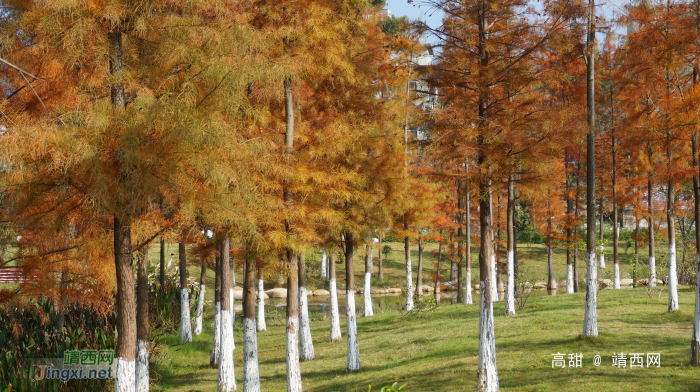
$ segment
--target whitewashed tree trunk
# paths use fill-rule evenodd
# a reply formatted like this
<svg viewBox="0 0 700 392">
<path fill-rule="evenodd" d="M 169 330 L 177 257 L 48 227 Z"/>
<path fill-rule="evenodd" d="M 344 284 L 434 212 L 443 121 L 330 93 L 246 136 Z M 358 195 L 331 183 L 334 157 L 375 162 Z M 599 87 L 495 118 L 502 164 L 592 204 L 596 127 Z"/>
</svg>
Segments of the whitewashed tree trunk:
<svg viewBox="0 0 700 392">
<path fill-rule="evenodd" d="M 137 340 L 137 346 L 135 372 L 136 385 L 135 383 L 136 392 L 149 392 L 149 341 Z"/>
<path fill-rule="evenodd" d="M 465 300 L 465 304 L 473 304 L 472 293 L 472 287 L 471 280 L 472 282 L 471 272 L 471 268 L 467 266 L 466 271 L 466 285 Z"/>
<path fill-rule="evenodd" d="M 230 290 L 229 288 L 229 295 L 231 295 L 231 325 L 233 328 L 233 323 L 237 322 L 236 321 L 236 313 L 233 309 L 233 306 L 236 301 L 234 301 L 233 294 L 233 288 L 232 286 Z M 234 344 L 234 349 L 235 347 L 235 342 Z"/>
<path fill-rule="evenodd" d="M 484 288 L 488 288 L 488 282 L 484 281 L 480 281 L 481 292 L 480 299 L 479 338 L 479 364 L 477 381 L 479 384 L 476 390 L 487 392 L 495 392 L 499 391 L 499 382 L 497 370 L 496 357 L 495 336 L 493 320 L 493 306 L 485 306 L 484 302 L 486 293 Z M 495 281 L 489 286 L 496 286 Z"/>
<path fill-rule="evenodd" d="M 320 271 L 320 277 L 326 278 L 327 281 L 327 254 L 325 249 L 323 250 L 322 251 L 322 257 Z"/>
<path fill-rule="evenodd" d="M 406 306 L 404 310 L 409 311 L 413 310 L 414 306 L 413 296 L 412 275 L 412 271 L 411 262 L 410 258 L 406 260 Z"/>
<path fill-rule="evenodd" d="M 120 357 L 115 359 L 116 365 L 116 369 L 114 389 L 115 392 L 135 392 L 135 382 L 136 378 L 135 371 L 135 361 L 128 361 Z"/>
<path fill-rule="evenodd" d="M 257 318 L 257 331 L 266 331 L 265 311 L 264 290 L 264 283 L 263 279 L 258 279 L 258 286 L 257 297 L 258 301 Z"/>
<path fill-rule="evenodd" d="M 368 317 L 373 316 L 373 306 L 371 294 L 371 273 L 367 272 L 365 274 L 364 280 L 363 303 L 363 316 Z"/>
<path fill-rule="evenodd" d="M 355 302 L 355 292 L 347 289 L 346 294 L 346 313 L 347 321 L 346 319 L 347 333 L 347 365 L 346 372 L 355 371 L 361 369 L 361 364 L 359 348 L 357 337 L 356 315 Z"/>
<path fill-rule="evenodd" d="M 198 336 L 202 331 L 203 309 L 204 300 L 205 294 L 205 284 L 200 285 L 200 290 L 199 294 L 195 320 L 194 330 L 194 334 Z"/>
<path fill-rule="evenodd" d="M 587 280 L 587 290 L 585 308 L 584 319 L 583 336 L 598 336 L 597 319 L 597 267 L 595 250 L 588 255 L 587 272 L 588 279 Z"/>
<path fill-rule="evenodd" d="M 224 310 L 221 312 L 220 345 L 219 375 L 218 381 L 219 391 L 228 392 L 236 390 L 233 354 L 234 350 L 233 327 L 233 320 L 232 311 Z"/>
<path fill-rule="evenodd" d="M 180 290 L 181 294 L 181 307 L 180 330 L 180 335 L 179 339 L 180 343 L 188 342 L 192 342 L 192 334 L 190 316 L 189 296 L 189 292 L 187 288 L 183 288 Z"/>
<path fill-rule="evenodd" d="M 605 264 L 604 247 L 605 246 L 601 245 L 599 247 L 600 256 L 599 254 L 599 260 L 600 268 L 606 268 Z"/>
<path fill-rule="evenodd" d="M 371 246 L 370 245 L 369 255 L 370 259 L 369 260 L 371 276 L 373 277 L 374 276 L 373 261 L 373 242 Z"/>
<path fill-rule="evenodd" d="M 329 282 L 330 300 L 331 315 L 330 316 L 330 341 L 333 342 L 339 341 L 342 339 L 340 326 L 339 319 L 339 314 L 337 293 L 336 280 L 335 278 L 331 278 Z"/>
<path fill-rule="evenodd" d="M 656 280 L 657 280 L 656 276 L 656 272 L 655 257 L 650 257 L 649 260 L 649 269 L 650 277 L 648 283 L 649 287 L 656 287 Z"/>
<path fill-rule="evenodd" d="M 700 365 L 700 294 L 700 252 L 696 254 L 696 277 L 695 300 L 693 330 L 691 342 L 691 365 L 696 366 Z"/>
<path fill-rule="evenodd" d="M 255 321 L 248 318 L 244 318 L 244 339 L 243 380 L 243 392 L 261 392 L 260 384 L 258 358 L 257 337 Z"/>
<path fill-rule="evenodd" d="M 566 289 L 566 293 L 574 293 L 574 284 L 573 269 L 573 265 L 571 264 L 567 264 L 567 268 Z"/>
<path fill-rule="evenodd" d="M 678 311 L 679 309 L 678 300 L 677 281 L 676 251 L 676 247 L 674 242 L 670 242 L 669 245 L 668 272 L 668 287 L 669 297 L 668 311 Z"/>
<path fill-rule="evenodd" d="M 507 284 L 505 302 L 505 315 L 515 315 L 514 283 L 514 253 L 511 249 L 507 254 Z"/>
<path fill-rule="evenodd" d="M 620 278 L 619 267 L 619 263 L 614 263 L 614 273 L 613 288 L 616 289 L 620 289 Z"/>
<path fill-rule="evenodd" d="M 300 361 L 308 361 L 314 359 L 315 356 L 310 327 L 308 312 L 308 298 L 307 291 L 305 286 L 299 286 L 299 315 L 300 331 L 299 335 L 300 349 Z"/>
<path fill-rule="evenodd" d="M 491 256 L 491 282 L 494 282 L 491 286 L 491 292 L 492 300 L 493 302 L 497 302 L 499 300 L 498 296 L 497 279 L 496 260 L 495 255 L 495 254 Z"/>
<path fill-rule="evenodd" d="M 302 383 L 299 364 L 298 335 L 297 337 L 299 326 L 298 319 L 295 317 L 287 317 L 286 338 L 286 347 L 287 379 L 288 383 L 287 390 L 289 392 L 302 392 Z"/>
<path fill-rule="evenodd" d="M 221 303 L 217 301 L 215 304 L 215 310 L 214 327 L 212 349 L 210 363 L 218 367 L 220 356 L 220 342 L 221 310 Z"/>
</svg>

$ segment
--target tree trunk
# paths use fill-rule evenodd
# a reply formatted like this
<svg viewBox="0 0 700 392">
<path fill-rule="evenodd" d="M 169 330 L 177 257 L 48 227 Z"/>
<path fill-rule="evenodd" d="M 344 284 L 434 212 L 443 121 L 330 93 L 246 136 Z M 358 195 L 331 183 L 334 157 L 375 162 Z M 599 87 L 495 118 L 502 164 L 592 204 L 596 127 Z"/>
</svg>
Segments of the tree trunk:
<svg viewBox="0 0 700 392">
<path fill-rule="evenodd" d="M 132 265 L 131 230 L 132 217 L 129 212 L 124 213 L 119 212 L 114 214 L 114 249 L 117 286 L 117 341 L 115 353 L 116 369 L 114 388 L 115 392 L 131 392 L 135 390 L 136 323 L 136 301 L 134 289 L 134 279 Z M 126 107 L 125 93 L 121 75 L 123 70 L 122 39 L 121 31 L 117 30 L 108 34 L 113 52 L 110 58 L 110 74 L 116 77 L 110 86 L 111 104 L 115 115 L 120 115 Z M 124 176 L 128 176 L 128 173 L 120 173 L 120 182 Z"/>
<path fill-rule="evenodd" d="M 550 227 L 549 232 L 550 232 L 548 240 L 547 249 L 548 271 L 548 284 L 547 286 L 548 290 L 556 290 L 558 286 L 557 284 L 556 277 L 553 270 L 552 249 L 552 240 L 551 217 L 549 224 Z"/>
<path fill-rule="evenodd" d="M 667 152 L 668 158 L 668 183 L 667 206 L 667 218 L 669 246 L 668 255 L 668 311 L 679 311 L 677 285 L 678 283 L 676 257 L 675 228 L 675 202 L 674 185 L 671 171 L 673 167 L 673 147 L 670 132 L 667 133 L 668 143 L 668 148 Z"/>
<path fill-rule="evenodd" d="M 164 290 L 165 286 L 165 241 L 163 236 L 161 236 L 160 241 L 160 274 L 159 279 L 161 292 Z"/>
<path fill-rule="evenodd" d="M 477 377 L 477 392 L 496 392 L 500 389 L 497 369 L 493 313 L 493 302 L 494 296 L 488 294 L 494 292 L 496 283 L 494 267 L 495 263 L 495 257 L 493 249 L 493 239 L 491 195 L 490 188 L 491 182 L 490 171 L 481 174 L 479 180 L 479 213 L 481 236 L 479 259 L 480 286 L 479 331 L 479 355 Z M 488 26 L 487 13 L 489 9 L 488 0 L 479 0 L 478 51 L 480 63 L 479 76 L 483 77 L 482 73 L 489 67 L 489 56 L 487 39 L 488 33 Z M 488 89 L 484 89 L 478 99 L 479 134 L 477 138 L 478 167 L 483 169 L 487 164 L 487 142 L 484 134 L 488 117 Z"/>
<path fill-rule="evenodd" d="M 604 222 L 603 218 L 604 214 L 604 203 L 602 195 L 600 198 L 600 204 L 599 227 L 599 239 L 600 243 L 599 248 L 599 262 L 600 268 L 605 268 L 605 264 L 604 247 L 603 243 L 604 239 Z M 601 192 L 602 194 L 602 189 Z"/>
<path fill-rule="evenodd" d="M 334 248 L 330 256 L 329 268 L 329 281 L 330 303 L 331 312 L 330 321 L 330 341 L 335 342 L 340 341 L 342 337 L 340 328 L 338 304 L 335 267 L 337 255 L 336 251 Z"/>
<path fill-rule="evenodd" d="M 231 298 L 233 294 L 229 252 L 230 241 L 227 234 L 219 234 L 218 239 L 221 257 L 220 263 L 221 267 L 221 305 L 220 328 L 220 352 L 218 374 L 218 390 L 227 392 L 236 390 L 233 355 L 234 348 L 233 329 L 233 312 Z"/>
<path fill-rule="evenodd" d="M 414 306 L 413 298 L 412 275 L 412 264 L 410 256 L 410 240 L 407 235 L 404 240 L 405 253 L 406 271 L 406 303 L 405 310 L 409 311 L 413 310 Z M 408 232 L 408 224 L 407 219 L 408 218 L 404 217 L 404 229 Z"/>
<path fill-rule="evenodd" d="M 187 272 L 186 251 L 184 243 L 179 243 L 179 264 L 180 286 L 180 296 L 181 302 L 180 311 L 180 335 L 179 340 L 181 344 L 185 342 L 192 342 L 192 334 L 190 316 L 189 291 L 187 281 Z"/>
<path fill-rule="evenodd" d="M 357 332 L 356 319 L 355 298 L 354 281 L 353 260 L 354 246 L 352 233 L 346 232 L 345 237 L 346 282 L 346 307 L 347 347 L 347 365 L 346 370 L 347 372 L 359 370 L 361 368 L 361 364 Z M 410 275 L 409 276 L 409 288 L 410 286 Z M 408 264 L 410 273 L 410 264 Z"/>
<path fill-rule="evenodd" d="M 418 250 L 418 267 L 416 283 L 416 291 L 417 295 L 421 296 L 423 295 L 422 284 L 423 262 L 423 256 L 424 246 L 422 240 L 422 234 L 419 235 Z M 461 286 L 461 270 L 458 269 L 458 281 Z M 459 300 L 459 291 L 458 293 L 458 302 Z"/>
<path fill-rule="evenodd" d="M 383 272 L 383 257 L 382 250 L 383 252 L 382 246 L 382 242 L 381 233 L 380 233 L 378 238 L 379 238 L 378 246 L 379 258 L 378 273 L 378 277 L 381 281 L 384 277 Z"/>
<path fill-rule="evenodd" d="M 212 350 L 210 361 L 210 367 L 218 369 L 220 356 L 221 314 L 221 282 L 222 284 L 221 275 L 221 262 L 220 245 L 217 241 L 217 250 L 220 254 L 216 256 L 215 273 L 215 315 L 213 339 Z"/>
<path fill-rule="evenodd" d="M 246 254 L 243 300 L 243 338 L 244 342 L 243 363 L 243 392 L 261 392 L 259 374 L 258 353 L 256 324 L 255 320 L 256 284 L 256 273 L 257 267 L 255 259 Z"/>
<path fill-rule="evenodd" d="M 298 257 L 299 265 L 299 317 L 300 331 L 299 335 L 300 343 L 300 360 L 305 361 L 312 360 L 315 356 L 310 327 L 308 311 L 308 302 L 306 286 L 306 269 L 305 254 L 303 253 Z"/>
<path fill-rule="evenodd" d="M 117 280 L 117 344 L 115 352 L 116 361 L 115 392 L 130 392 L 135 391 L 135 385 L 136 331 L 136 301 L 134 289 L 134 279 L 132 265 L 131 230 L 131 218 L 128 214 L 121 218 L 114 216 L 114 245 Z"/>
<path fill-rule="evenodd" d="M 364 278 L 363 301 L 363 316 L 368 317 L 373 316 L 373 306 L 371 292 L 371 267 L 371 246 L 367 247 L 367 251 L 365 259 L 365 273 Z"/>
<path fill-rule="evenodd" d="M 194 332 L 195 335 L 200 335 L 202 331 L 203 311 L 204 300 L 205 296 L 205 290 L 206 260 L 202 258 L 202 262 L 200 276 L 200 288 L 198 296 L 198 300 L 195 319 Z"/>
<path fill-rule="evenodd" d="M 299 361 L 299 345 L 298 334 L 299 330 L 298 309 L 298 268 L 297 257 L 291 248 L 287 248 L 286 252 L 287 262 L 289 273 L 287 280 L 286 339 L 286 352 L 287 388 L 288 392 L 302 392 L 302 387 L 301 375 Z M 291 78 L 285 78 L 284 83 L 285 113 L 286 130 L 285 135 L 285 156 L 289 157 L 293 151 L 294 129 L 294 104 L 292 92 L 292 82 Z M 292 202 L 292 193 L 290 188 L 286 187 L 283 190 L 283 200 L 287 204 Z M 285 218 L 285 226 L 288 237 L 292 234 L 291 222 Z"/>
<path fill-rule="evenodd" d="M 322 255 L 320 271 L 320 277 L 325 278 L 326 282 L 328 280 L 327 275 L 327 256 L 326 251 L 324 248 L 322 251 Z"/>
<path fill-rule="evenodd" d="M 578 267 L 578 247 L 576 244 L 574 247 L 573 264 L 573 272 L 574 278 L 573 282 L 574 288 L 574 294 L 579 292 L 578 282 L 579 284 Z M 575 193 L 574 212 L 574 219 L 578 220 L 579 210 L 579 188 L 580 184 L 579 180 L 580 170 L 580 161 L 577 168 L 576 179 Z M 573 229 L 573 233 L 574 239 L 577 238 L 579 225 L 575 225 Z"/>
<path fill-rule="evenodd" d="M 633 270 L 633 288 L 637 288 L 637 281 L 638 277 L 637 273 L 637 269 L 639 261 L 639 240 L 638 242 L 639 236 L 639 223 L 640 219 L 639 215 L 635 215 L 635 229 L 634 248 L 635 262 Z"/>
<path fill-rule="evenodd" d="M 436 296 L 440 294 L 441 275 L 442 245 L 442 240 L 439 241 L 437 260 L 437 268 L 435 284 L 434 288 L 434 292 Z M 437 302 L 439 303 L 439 299 Z M 436 299 L 438 298 L 437 296 Z"/>
<path fill-rule="evenodd" d="M 257 315 L 257 331 L 266 331 L 265 310 L 265 300 L 264 283 L 262 269 L 258 264 L 257 269 L 258 282 L 257 295 L 258 304 Z"/>
<path fill-rule="evenodd" d="M 693 330 L 691 342 L 690 364 L 695 367 L 700 366 L 700 226 L 700 176 L 697 171 L 693 176 L 694 208 L 696 250 L 695 265 L 696 278 L 694 315 Z M 693 167 L 696 171 L 700 166 L 700 161 L 698 158 L 698 144 L 700 140 L 700 132 L 696 129 L 692 137 L 692 159 Z M 697 70 L 694 73 L 694 82 L 697 78 Z"/>
<path fill-rule="evenodd" d="M 514 174 L 510 173 L 508 177 L 507 206 L 507 220 L 506 225 L 507 247 L 506 251 L 507 253 L 506 261 L 507 265 L 507 284 L 505 299 L 505 315 L 515 315 L 515 308 L 514 289 L 515 285 L 514 266 L 515 240 L 514 242 L 514 206 L 515 202 L 514 197 Z"/>
<path fill-rule="evenodd" d="M 137 342 L 135 375 L 136 377 L 136 392 L 145 392 L 149 391 L 149 340 L 150 336 L 149 325 L 149 300 L 148 271 L 149 263 L 148 256 L 149 246 L 145 245 L 143 254 L 139 255 L 138 260 L 137 285 Z"/>
<path fill-rule="evenodd" d="M 491 258 L 491 285 L 491 289 L 492 303 L 499 301 L 498 294 L 498 270 L 496 260 L 496 250 L 492 249 Z M 495 240 L 494 235 L 493 203 L 492 204 L 493 194 L 491 188 L 491 182 L 489 182 L 489 189 L 488 193 L 489 197 L 489 216 L 491 233 L 492 247 L 494 248 L 494 244 Z"/>
<path fill-rule="evenodd" d="M 572 259 L 572 247 L 574 246 L 572 237 L 573 213 L 573 203 L 569 193 L 571 188 L 569 170 L 569 156 L 567 151 L 565 151 L 564 164 L 565 162 L 565 177 L 566 175 L 565 186 L 566 216 L 566 260 L 567 264 L 566 287 L 566 293 L 574 293 L 574 279 Z"/>
<path fill-rule="evenodd" d="M 470 197 L 470 184 L 467 179 L 465 193 L 465 210 L 466 214 L 465 225 L 465 244 L 466 266 L 466 272 L 465 281 L 466 287 L 465 292 L 464 303 L 468 305 L 473 303 L 472 294 L 472 287 L 471 264 L 472 255 L 471 250 L 471 242 Z M 467 163 L 467 173 L 469 169 L 469 165 Z"/>
<path fill-rule="evenodd" d="M 595 100 L 595 80 L 595 0 L 589 0 L 589 8 L 586 56 L 587 60 L 587 123 L 588 127 L 587 140 L 587 186 L 586 190 L 587 202 L 587 277 L 586 298 L 583 329 L 583 336 L 598 336 L 597 317 L 597 267 L 596 262 L 595 215 L 596 211 L 595 200 L 595 137 L 596 133 Z"/>
<path fill-rule="evenodd" d="M 652 179 L 650 171 L 648 182 L 648 198 L 649 220 L 648 228 L 649 238 L 649 271 L 650 275 L 648 283 L 649 287 L 656 287 L 656 275 L 655 252 L 655 233 L 653 213 L 653 186 Z"/>
<path fill-rule="evenodd" d="M 67 285 L 68 271 L 62 271 L 61 274 L 60 295 L 59 306 L 57 317 L 56 327 L 57 331 L 61 331 L 64 327 L 65 323 L 66 300 L 66 296 L 65 292 Z M 4 259 L 4 257 L 1 258 Z"/>
</svg>

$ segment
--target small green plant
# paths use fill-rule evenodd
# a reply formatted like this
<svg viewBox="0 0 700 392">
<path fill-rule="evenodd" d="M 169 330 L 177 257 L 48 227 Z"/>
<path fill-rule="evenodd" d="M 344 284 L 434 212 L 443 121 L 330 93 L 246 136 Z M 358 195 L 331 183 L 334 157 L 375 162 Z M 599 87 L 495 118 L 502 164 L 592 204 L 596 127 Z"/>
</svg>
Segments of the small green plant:
<svg viewBox="0 0 700 392">
<path fill-rule="evenodd" d="M 398 317 L 398 321 L 404 321 L 410 318 L 431 313 L 435 311 L 439 307 L 434 297 L 430 295 L 426 296 L 419 296 L 415 295 L 414 298 L 414 307 L 411 311 L 401 312 Z"/>
<path fill-rule="evenodd" d="M 404 392 L 405 390 L 405 386 L 407 385 L 398 386 L 398 382 L 394 382 L 392 385 L 382 387 L 379 392 Z M 372 392 L 372 388 L 371 385 L 369 385 L 368 390 L 368 392 Z"/>
</svg>

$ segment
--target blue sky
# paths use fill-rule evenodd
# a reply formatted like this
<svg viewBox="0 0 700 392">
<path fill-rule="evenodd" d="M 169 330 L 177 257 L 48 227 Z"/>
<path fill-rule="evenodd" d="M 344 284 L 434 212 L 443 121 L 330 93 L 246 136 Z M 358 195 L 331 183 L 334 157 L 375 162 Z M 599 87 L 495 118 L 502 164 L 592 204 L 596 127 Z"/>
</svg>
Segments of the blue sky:
<svg viewBox="0 0 700 392">
<path fill-rule="evenodd" d="M 408 0 L 387 0 L 387 7 L 395 16 L 407 16 L 412 20 L 420 18 L 427 21 L 429 26 L 436 27 L 440 25 L 443 14 L 438 11 L 429 9 L 424 6 L 419 7 L 418 5 L 408 4 Z M 598 15 L 604 15 L 607 19 L 612 19 L 624 9 L 624 5 L 630 3 L 630 0 L 619 0 L 605 1 L 597 0 L 596 2 Z M 618 34 L 624 34 L 625 29 L 618 27 L 616 30 Z M 428 36 L 426 42 L 434 42 L 434 38 Z M 603 39 L 602 35 L 598 35 L 598 40 Z"/>
</svg>

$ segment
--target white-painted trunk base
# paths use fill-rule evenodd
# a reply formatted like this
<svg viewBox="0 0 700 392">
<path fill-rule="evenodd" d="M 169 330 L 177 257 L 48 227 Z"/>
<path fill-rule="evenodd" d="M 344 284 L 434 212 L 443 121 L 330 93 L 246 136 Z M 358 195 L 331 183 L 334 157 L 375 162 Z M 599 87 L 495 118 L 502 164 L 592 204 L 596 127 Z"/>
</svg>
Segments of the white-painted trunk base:
<svg viewBox="0 0 700 392">
<path fill-rule="evenodd" d="M 244 330 L 244 345 L 243 368 L 243 392 L 261 392 L 259 374 L 258 351 L 257 342 L 256 323 L 253 319 L 243 318 Z"/>
<path fill-rule="evenodd" d="M 648 283 L 649 287 L 656 287 L 656 272 L 655 257 L 650 257 L 649 260 L 649 267 L 650 277 Z"/>
<path fill-rule="evenodd" d="M 205 284 L 200 284 L 200 290 L 199 294 L 194 327 L 194 334 L 198 336 L 202 333 L 203 310 L 204 301 L 205 293 Z"/>
<path fill-rule="evenodd" d="M 597 319 L 597 267 L 595 250 L 588 255 L 587 272 L 587 290 L 584 317 L 583 336 L 598 336 Z"/>
<path fill-rule="evenodd" d="M 234 305 L 235 301 L 234 294 L 234 289 L 232 288 L 230 288 L 230 310 L 232 318 L 232 323 L 235 322 L 235 316 Z"/>
<path fill-rule="evenodd" d="M 233 317 L 231 311 L 222 310 L 221 314 L 220 345 L 220 354 L 218 378 L 218 390 L 224 392 L 228 392 L 236 390 L 233 354 L 234 350 L 233 329 Z"/>
<path fill-rule="evenodd" d="M 371 276 L 374 276 L 373 259 L 373 247 L 370 247 L 370 251 L 369 256 L 370 257 L 369 264 L 370 268 Z"/>
<path fill-rule="evenodd" d="M 677 288 L 678 284 L 677 272 L 676 253 L 676 248 L 675 243 L 670 243 L 669 246 L 668 271 L 668 280 L 669 304 L 668 311 L 679 311 L 678 298 L 678 292 Z"/>
<path fill-rule="evenodd" d="M 573 269 L 573 265 L 571 264 L 567 264 L 567 268 L 566 289 L 566 293 L 570 294 L 575 292 L 574 291 L 574 284 Z"/>
<path fill-rule="evenodd" d="M 346 314 L 347 318 L 346 322 L 347 330 L 347 365 L 346 372 L 355 371 L 361 369 L 361 363 L 360 356 L 357 333 L 355 299 L 355 292 L 352 290 L 346 290 Z"/>
<path fill-rule="evenodd" d="M 510 249 L 507 253 L 507 277 L 505 303 L 505 315 L 515 315 L 514 283 L 514 251 Z"/>
<path fill-rule="evenodd" d="M 257 331 L 266 331 L 265 311 L 264 290 L 264 282 L 261 278 L 258 281 L 258 286 L 257 297 L 258 301 L 257 316 Z"/>
<path fill-rule="evenodd" d="M 695 303 L 694 310 L 694 317 L 692 337 L 691 342 L 700 342 L 700 273 L 696 273 Z M 695 261 L 696 261 L 695 267 L 697 272 L 700 268 L 700 253 L 696 253 Z"/>
<path fill-rule="evenodd" d="M 212 351 L 210 361 L 214 364 L 218 366 L 219 362 L 220 355 L 220 340 L 221 310 L 221 306 L 220 302 L 216 302 L 215 306 L 215 310 L 214 331 L 213 336 Z"/>
<path fill-rule="evenodd" d="M 329 280 L 330 302 L 331 313 L 330 318 L 330 342 L 340 341 L 342 339 L 340 326 L 339 319 L 339 313 L 337 293 L 336 282 L 335 278 Z"/>
<path fill-rule="evenodd" d="M 414 306 L 413 296 L 412 275 L 412 270 L 411 261 L 409 258 L 406 262 L 406 306 L 404 310 L 409 311 L 413 310 Z"/>
<path fill-rule="evenodd" d="M 367 272 L 366 271 L 364 279 L 363 302 L 363 316 L 368 317 L 373 316 L 373 306 L 371 294 L 371 273 Z"/>
<path fill-rule="evenodd" d="M 128 361 L 120 357 L 115 359 L 116 365 L 116 370 L 114 388 L 114 392 L 135 392 L 135 382 L 136 378 L 135 373 L 135 361 Z"/>
<path fill-rule="evenodd" d="M 613 289 L 620 289 L 620 278 L 619 267 L 619 263 L 614 263 L 613 267 L 614 269 Z"/>
<path fill-rule="evenodd" d="M 326 250 L 323 250 L 322 253 L 322 257 L 320 271 L 320 277 L 322 277 L 326 278 L 327 276 L 327 255 Z"/>
<path fill-rule="evenodd" d="M 496 302 L 499 300 L 498 296 L 497 279 L 496 260 L 495 255 L 492 255 L 491 260 L 491 282 L 494 282 L 491 286 L 491 292 L 492 302 Z"/>
<path fill-rule="evenodd" d="M 471 273 L 471 269 L 469 266 L 466 270 L 466 289 L 464 303 L 468 305 L 473 304 L 472 291 L 472 286 L 471 282 L 472 280 Z"/>
<path fill-rule="evenodd" d="M 136 363 L 135 368 L 136 392 L 149 392 L 149 341 L 137 340 Z"/>
<path fill-rule="evenodd" d="M 605 246 L 601 245 L 599 247 L 599 262 L 600 268 L 606 268 L 605 261 L 604 251 L 604 247 Z"/>
<path fill-rule="evenodd" d="M 477 391 L 495 392 L 499 391 L 499 381 L 498 377 L 496 357 L 495 336 L 493 320 L 493 307 L 491 303 L 486 307 L 485 295 L 483 295 L 484 289 L 480 297 L 479 340 L 479 363 L 477 384 Z M 489 283 L 485 281 L 480 281 L 480 287 L 485 288 Z M 490 285 L 495 287 L 495 281 Z"/>
<path fill-rule="evenodd" d="M 188 342 L 192 342 L 192 333 L 190 315 L 189 297 L 189 293 L 188 289 L 184 288 L 180 290 L 181 294 L 181 308 L 180 331 L 180 335 L 179 339 L 180 343 Z"/>
<path fill-rule="evenodd" d="M 300 286 L 298 291 L 299 313 L 300 333 L 299 331 L 300 351 L 300 361 L 308 361 L 314 359 L 315 356 L 310 327 L 308 312 L 308 297 L 306 287 Z"/>
<path fill-rule="evenodd" d="M 287 392 L 302 392 L 302 384 L 299 360 L 298 341 L 298 330 L 299 326 L 297 317 L 288 317 L 286 327 L 286 359 L 287 381 Z"/>
</svg>

